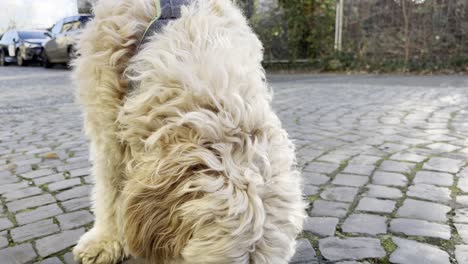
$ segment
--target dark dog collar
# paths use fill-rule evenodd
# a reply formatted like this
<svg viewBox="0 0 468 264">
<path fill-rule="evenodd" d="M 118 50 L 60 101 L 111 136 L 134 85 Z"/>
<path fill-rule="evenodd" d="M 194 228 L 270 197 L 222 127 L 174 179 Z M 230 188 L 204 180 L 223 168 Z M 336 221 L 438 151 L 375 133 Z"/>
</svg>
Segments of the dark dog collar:
<svg viewBox="0 0 468 264">
<path fill-rule="evenodd" d="M 148 37 L 153 34 L 161 32 L 163 27 L 169 22 L 173 20 L 177 19 L 181 17 L 181 8 L 186 5 L 190 4 L 194 0 L 155 0 L 156 8 L 157 12 L 156 16 L 152 21 L 145 31 L 145 32 L 139 44 L 139 48 L 143 44 L 148 41 Z"/>
<path fill-rule="evenodd" d="M 162 31 L 163 27 L 169 23 L 170 21 L 175 20 L 181 17 L 181 8 L 184 6 L 189 4 L 195 0 L 155 0 L 157 14 L 150 24 L 146 29 L 143 36 L 138 45 L 137 51 L 141 49 L 141 45 L 149 41 L 149 36 Z M 135 90 L 137 84 L 133 81 L 129 81 L 128 87 L 127 94 Z"/>
</svg>

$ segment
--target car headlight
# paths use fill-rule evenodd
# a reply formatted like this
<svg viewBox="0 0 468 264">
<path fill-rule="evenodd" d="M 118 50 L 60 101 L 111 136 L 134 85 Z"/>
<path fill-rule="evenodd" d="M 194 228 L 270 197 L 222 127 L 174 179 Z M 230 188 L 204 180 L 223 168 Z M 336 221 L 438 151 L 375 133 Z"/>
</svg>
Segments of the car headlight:
<svg viewBox="0 0 468 264">
<path fill-rule="evenodd" d="M 25 47 L 29 48 L 33 48 L 40 47 L 40 44 L 34 43 L 26 43 L 28 42 L 24 43 Z"/>
</svg>

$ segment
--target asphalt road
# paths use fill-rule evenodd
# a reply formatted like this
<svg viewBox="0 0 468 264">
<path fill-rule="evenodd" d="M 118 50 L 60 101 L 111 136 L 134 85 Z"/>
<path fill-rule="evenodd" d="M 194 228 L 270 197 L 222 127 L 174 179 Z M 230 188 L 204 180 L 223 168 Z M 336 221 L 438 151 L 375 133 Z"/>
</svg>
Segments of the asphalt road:
<svg viewBox="0 0 468 264">
<path fill-rule="evenodd" d="M 468 122 L 468 77 L 458 76 L 289 75 L 268 75 L 275 93 L 273 105 L 296 144 L 299 164 L 303 171 L 305 197 L 310 203 L 304 233 L 301 237 L 293 263 L 468 263 L 468 202 Z M 0 222 L 0 263 L 73 263 L 70 251 L 79 236 L 91 227 L 93 218 L 87 197 L 93 181 L 89 175 L 88 145 L 82 131 L 81 112 L 74 102 L 74 87 L 67 69 L 20 68 L 11 66 L 0 68 Z"/>
</svg>

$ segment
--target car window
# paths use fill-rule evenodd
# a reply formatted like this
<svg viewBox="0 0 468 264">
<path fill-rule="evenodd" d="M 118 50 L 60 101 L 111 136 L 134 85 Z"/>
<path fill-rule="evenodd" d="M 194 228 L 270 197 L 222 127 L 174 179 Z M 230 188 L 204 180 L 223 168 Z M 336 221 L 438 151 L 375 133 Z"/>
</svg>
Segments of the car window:
<svg viewBox="0 0 468 264">
<path fill-rule="evenodd" d="M 93 16 L 81 16 L 79 19 L 82 28 L 90 21 L 92 20 Z"/>
<path fill-rule="evenodd" d="M 71 30 L 73 26 L 73 23 L 71 22 L 64 24 L 61 30 L 61 33 L 63 33 Z"/>
<path fill-rule="evenodd" d="M 44 32 L 38 31 L 20 31 L 19 34 L 20 38 L 23 39 L 44 39 L 47 37 L 44 34 Z"/>
<path fill-rule="evenodd" d="M 56 23 L 51 30 L 52 34 L 59 34 L 61 30 L 62 26 L 62 20 L 58 22 L 57 21 L 57 25 Z"/>
<path fill-rule="evenodd" d="M 3 36 L 1 40 L 2 43 L 8 43 L 10 38 L 10 31 L 6 32 Z"/>
<path fill-rule="evenodd" d="M 18 35 L 16 31 L 12 31 L 11 34 L 10 39 L 11 37 L 11 41 L 18 41 L 19 39 Z"/>
<path fill-rule="evenodd" d="M 78 21 L 72 23 L 72 27 L 71 30 L 77 30 L 81 28 L 80 25 L 81 23 Z"/>
</svg>

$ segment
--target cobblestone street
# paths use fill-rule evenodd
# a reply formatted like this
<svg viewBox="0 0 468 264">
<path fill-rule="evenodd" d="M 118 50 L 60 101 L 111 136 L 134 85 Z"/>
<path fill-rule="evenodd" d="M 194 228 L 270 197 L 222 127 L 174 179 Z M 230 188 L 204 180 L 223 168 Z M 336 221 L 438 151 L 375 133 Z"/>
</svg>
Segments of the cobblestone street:
<svg viewBox="0 0 468 264">
<path fill-rule="evenodd" d="M 452 76 L 409 77 L 401 76 L 291 75 L 271 75 L 270 80 L 275 91 L 274 107 L 297 145 L 298 161 L 303 170 L 305 199 L 310 201 L 305 229 L 298 243 L 298 251 L 292 262 L 296 264 L 321 263 L 391 263 L 420 264 L 468 263 L 468 166 L 468 101 L 468 77 Z M 88 145 L 83 133 L 79 108 L 73 103 L 74 88 L 70 80 L 71 71 L 60 69 L 1 67 L 0 72 L 0 193 L 2 206 L 0 210 L 0 264 L 18 263 L 67 264 L 74 263 L 70 251 L 77 240 L 93 223 L 88 196 L 93 183 L 89 175 Z"/>
</svg>

